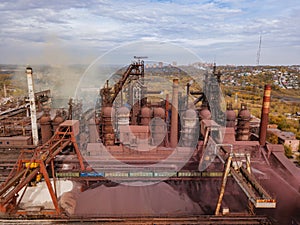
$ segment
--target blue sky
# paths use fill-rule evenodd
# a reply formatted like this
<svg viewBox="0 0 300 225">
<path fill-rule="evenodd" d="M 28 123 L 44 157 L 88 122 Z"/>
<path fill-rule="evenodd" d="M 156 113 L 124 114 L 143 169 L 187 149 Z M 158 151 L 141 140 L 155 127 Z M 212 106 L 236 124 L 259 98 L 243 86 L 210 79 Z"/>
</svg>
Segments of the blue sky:
<svg viewBox="0 0 300 225">
<path fill-rule="evenodd" d="M 300 0 L 200 0 L 167 0 L 137 0 L 127 1 L 89 0 L 85 1 L 77 0 L 54 1 L 15 0 L 15 1 L 0 1 L 0 46 L 1 52 L 0 63 L 13 63 L 30 64 L 45 63 L 54 64 L 77 63 L 88 64 L 101 55 L 118 47 L 137 42 L 149 41 L 153 42 L 166 43 L 187 49 L 195 54 L 204 61 L 211 62 L 215 60 L 218 64 L 255 64 L 259 41 L 259 35 L 262 34 L 262 40 L 260 64 L 299 64 L 300 48 Z M 159 54 L 159 48 L 149 50 Z M 188 59 L 177 63 L 189 63 Z M 172 60 L 172 55 L 167 60 Z"/>
</svg>

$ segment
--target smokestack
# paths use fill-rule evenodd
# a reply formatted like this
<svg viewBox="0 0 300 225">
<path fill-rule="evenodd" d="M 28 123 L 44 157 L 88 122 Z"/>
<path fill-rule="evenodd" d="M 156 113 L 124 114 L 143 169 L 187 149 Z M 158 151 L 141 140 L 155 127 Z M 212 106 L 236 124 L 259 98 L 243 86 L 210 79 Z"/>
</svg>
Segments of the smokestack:
<svg viewBox="0 0 300 225">
<path fill-rule="evenodd" d="M 28 85 L 28 89 L 30 108 L 31 119 L 32 135 L 33 141 L 33 145 L 38 145 L 39 140 L 38 139 L 38 133 L 37 122 L 36 109 L 34 91 L 33 84 L 32 69 L 31 67 L 27 67 L 26 70 Z"/>
<path fill-rule="evenodd" d="M 173 83 L 172 102 L 172 106 L 171 111 L 172 109 L 171 120 L 170 143 L 170 147 L 174 148 L 177 146 L 178 140 L 178 79 L 173 79 Z"/>
<path fill-rule="evenodd" d="M 259 142 L 261 146 L 265 146 L 266 140 L 267 128 L 268 122 L 268 118 L 270 106 L 270 102 L 271 86 L 269 85 L 265 85 L 264 92 L 263 102 L 261 115 L 261 119 L 259 137 Z"/>
</svg>

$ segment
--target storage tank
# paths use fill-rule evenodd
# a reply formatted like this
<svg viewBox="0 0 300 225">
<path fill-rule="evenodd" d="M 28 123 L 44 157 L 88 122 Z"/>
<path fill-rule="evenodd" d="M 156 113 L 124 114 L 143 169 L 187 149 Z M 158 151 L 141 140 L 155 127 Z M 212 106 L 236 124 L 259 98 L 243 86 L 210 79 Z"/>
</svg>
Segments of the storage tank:
<svg viewBox="0 0 300 225">
<path fill-rule="evenodd" d="M 230 102 L 227 106 L 226 115 L 226 127 L 235 127 L 236 119 L 236 114 L 232 107 L 232 105 Z"/>
<path fill-rule="evenodd" d="M 118 126 L 123 125 L 129 125 L 130 111 L 127 107 L 123 106 L 124 107 L 120 107 L 117 111 L 117 116 Z"/>
<path fill-rule="evenodd" d="M 202 104 L 199 112 L 199 116 L 200 120 L 211 120 L 211 113 L 209 109 L 208 110 L 208 106 L 207 103 L 203 102 L 203 104 Z"/>
<path fill-rule="evenodd" d="M 165 121 L 165 111 L 163 108 L 159 107 L 160 108 L 154 108 L 153 113 L 154 118 L 150 121 L 150 127 L 151 135 L 152 145 L 157 146 L 163 146 L 164 144 L 164 142 L 163 142 L 167 133 L 167 127 Z"/>
<path fill-rule="evenodd" d="M 89 121 L 89 141 L 90 143 L 94 143 L 97 142 L 98 138 L 97 126 L 95 118 L 91 118 Z"/>
<path fill-rule="evenodd" d="M 42 144 L 44 144 L 49 140 L 51 139 L 52 135 L 51 118 L 49 112 L 49 110 L 45 110 L 43 115 L 40 119 L 41 134 L 42 138 Z"/>
<path fill-rule="evenodd" d="M 129 128 L 130 114 L 130 110 L 126 107 L 124 106 L 117 109 L 117 130 L 118 140 L 124 145 L 130 145 L 130 139 L 131 135 L 130 134 L 131 132 Z"/>
<path fill-rule="evenodd" d="M 189 109 L 183 113 L 182 120 L 181 133 L 182 137 L 181 140 L 182 140 L 181 144 L 185 147 L 191 147 L 195 145 L 197 143 L 198 139 L 198 135 L 197 128 L 199 128 L 199 121 L 198 116 L 196 111 L 192 109 Z"/>
<path fill-rule="evenodd" d="M 60 124 L 63 122 L 64 122 L 64 118 L 62 116 L 62 112 L 59 110 L 57 110 L 56 113 L 56 115 L 52 122 L 53 130 L 55 132 Z"/>
<path fill-rule="evenodd" d="M 236 140 L 239 141 L 245 141 L 249 140 L 250 128 L 250 122 L 251 116 L 250 112 L 247 108 L 247 105 L 243 103 L 241 104 L 241 108 L 238 114 L 238 120 L 237 129 Z"/>
<path fill-rule="evenodd" d="M 114 122 L 114 109 L 111 107 L 103 107 L 102 112 L 102 123 L 100 123 L 102 134 L 102 140 L 104 144 L 105 145 L 109 146 L 114 145 L 115 136 L 113 124 Z"/>
<path fill-rule="evenodd" d="M 165 119 L 165 110 L 161 107 L 157 107 L 159 108 L 154 108 L 153 112 L 153 116 L 156 117 L 158 117 L 162 119 Z"/>
<path fill-rule="evenodd" d="M 144 125 L 148 126 L 151 119 L 153 115 L 153 111 L 148 107 L 144 106 L 143 108 L 142 106 L 141 113 L 141 120 L 140 125 Z"/>
</svg>

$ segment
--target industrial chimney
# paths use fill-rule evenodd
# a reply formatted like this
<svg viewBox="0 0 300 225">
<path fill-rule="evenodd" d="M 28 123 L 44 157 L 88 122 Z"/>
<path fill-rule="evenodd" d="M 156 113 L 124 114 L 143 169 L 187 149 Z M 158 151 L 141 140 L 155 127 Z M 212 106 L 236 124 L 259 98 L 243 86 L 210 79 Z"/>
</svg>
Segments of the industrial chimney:
<svg viewBox="0 0 300 225">
<path fill-rule="evenodd" d="M 170 145 L 172 148 L 176 148 L 178 141 L 178 87 L 178 79 L 173 79 L 173 87 L 172 96 L 171 121 L 170 141 Z"/>
<path fill-rule="evenodd" d="M 36 109 L 34 92 L 33 81 L 32 73 L 32 69 L 31 67 L 27 67 L 26 70 L 28 85 L 28 89 L 30 108 L 31 119 L 32 135 L 33 141 L 33 145 L 38 145 L 39 140 L 38 137 L 37 118 L 36 113 Z"/>
<path fill-rule="evenodd" d="M 264 90 L 263 102 L 261 116 L 260 128 L 259 137 L 259 142 L 261 146 L 265 146 L 266 142 L 267 129 L 268 121 L 268 117 L 270 108 L 270 104 L 271 86 L 269 85 L 265 85 Z"/>
</svg>

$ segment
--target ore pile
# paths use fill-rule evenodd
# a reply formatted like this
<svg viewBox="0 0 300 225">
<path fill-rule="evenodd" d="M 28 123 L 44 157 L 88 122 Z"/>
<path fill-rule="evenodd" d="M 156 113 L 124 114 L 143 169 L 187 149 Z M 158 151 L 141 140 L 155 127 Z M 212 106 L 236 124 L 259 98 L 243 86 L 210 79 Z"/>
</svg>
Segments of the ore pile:
<svg viewBox="0 0 300 225">
<path fill-rule="evenodd" d="M 104 185 L 99 186 L 93 189 L 89 189 L 83 192 L 79 193 L 78 192 L 72 195 L 69 192 L 63 199 L 64 205 L 68 207 L 69 213 L 73 213 L 77 216 L 110 216 L 114 217 L 119 216 L 152 216 L 189 215 L 204 214 L 196 202 L 194 202 L 184 193 L 180 193 L 164 182 L 162 182 L 148 186 L 133 186 L 119 185 L 111 187 L 108 187 Z M 75 197 L 77 201 L 73 201 Z"/>
</svg>

